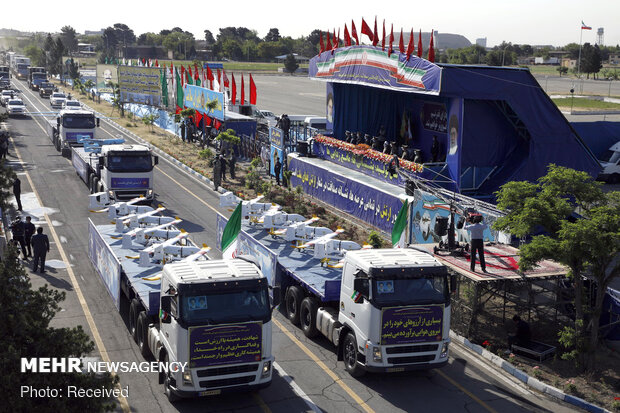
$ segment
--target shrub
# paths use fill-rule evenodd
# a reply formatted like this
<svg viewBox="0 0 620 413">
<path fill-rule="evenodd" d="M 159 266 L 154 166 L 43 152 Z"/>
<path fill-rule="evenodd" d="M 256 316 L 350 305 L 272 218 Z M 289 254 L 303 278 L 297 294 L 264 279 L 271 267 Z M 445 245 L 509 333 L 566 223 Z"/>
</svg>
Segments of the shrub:
<svg viewBox="0 0 620 413">
<path fill-rule="evenodd" d="M 262 165 L 262 161 L 261 158 L 257 157 L 251 160 L 250 166 L 253 168 L 257 168 L 261 166 Z"/>
<path fill-rule="evenodd" d="M 253 170 L 251 170 L 246 174 L 245 181 L 245 187 L 249 189 L 253 189 L 258 191 L 260 189 L 261 179 L 259 173 Z"/>
<path fill-rule="evenodd" d="M 383 240 L 381 236 L 377 231 L 373 230 L 369 234 L 367 242 L 374 248 L 381 248 L 383 245 Z"/>
<path fill-rule="evenodd" d="M 206 148 L 199 151 L 198 154 L 201 159 L 211 159 L 211 162 L 214 155 L 213 156 L 213 152 L 210 148 Z"/>
</svg>

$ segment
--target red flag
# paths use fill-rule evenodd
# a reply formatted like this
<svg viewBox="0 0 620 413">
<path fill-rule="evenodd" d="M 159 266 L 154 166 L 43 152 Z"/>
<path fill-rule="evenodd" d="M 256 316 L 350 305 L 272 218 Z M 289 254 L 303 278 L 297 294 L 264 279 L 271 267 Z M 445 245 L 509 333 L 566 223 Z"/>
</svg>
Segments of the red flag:
<svg viewBox="0 0 620 413">
<path fill-rule="evenodd" d="M 352 26 L 351 32 L 351 36 L 356 40 L 356 44 L 359 45 L 359 40 L 355 25 L 353 20 L 352 19 L 351 28 Z"/>
<path fill-rule="evenodd" d="M 256 86 L 253 80 L 251 73 L 250 73 L 249 77 L 250 81 L 250 104 L 252 105 L 256 105 L 257 95 L 257 91 Z"/>
<path fill-rule="evenodd" d="M 192 71 L 190 66 L 188 64 L 188 68 L 189 78 L 192 79 L 193 77 Z"/>
<path fill-rule="evenodd" d="M 329 32 L 330 31 L 327 31 L 326 40 L 326 46 L 325 51 L 331 50 L 332 49 L 331 38 Z"/>
<path fill-rule="evenodd" d="M 184 66 L 181 66 L 181 84 L 183 87 L 185 80 L 185 70 Z"/>
<path fill-rule="evenodd" d="M 404 53 L 405 51 L 404 47 L 403 32 L 401 27 L 401 30 L 399 44 L 399 49 L 400 53 Z"/>
<path fill-rule="evenodd" d="M 407 59 L 408 61 L 410 57 L 413 52 L 414 52 L 415 48 L 415 41 L 413 33 L 413 29 L 411 29 L 409 42 L 408 45 L 406 53 L 407 55 Z"/>
<path fill-rule="evenodd" d="M 142 65 L 145 66 L 146 64 L 145 58 L 142 58 Z"/>
<path fill-rule="evenodd" d="M 334 42 L 333 47 L 331 53 L 333 55 L 335 48 L 336 50 L 339 46 L 340 38 L 339 40 L 339 35 L 340 33 L 338 31 L 338 37 L 336 37 L 335 32 L 335 28 L 334 31 Z"/>
<path fill-rule="evenodd" d="M 224 87 L 229 87 L 229 80 L 224 70 L 223 71 L 223 77 Z"/>
<path fill-rule="evenodd" d="M 429 48 L 428 57 L 428 61 L 434 63 L 435 59 L 434 42 L 434 30 L 432 30 Z"/>
<path fill-rule="evenodd" d="M 374 37 L 372 42 L 373 46 L 376 46 L 378 42 L 378 38 L 377 23 L 377 19 L 375 15 L 374 30 L 373 35 Z"/>
<path fill-rule="evenodd" d="M 338 46 L 338 42 L 336 36 L 335 27 L 333 30 L 332 48 L 332 50 L 337 48 Z"/>
<path fill-rule="evenodd" d="M 219 68 L 217 70 L 217 76 L 219 88 L 220 89 L 219 91 L 221 92 L 223 88 L 221 81 L 221 72 Z"/>
<path fill-rule="evenodd" d="M 157 58 L 155 62 L 155 67 L 159 67 L 158 60 Z"/>
<path fill-rule="evenodd" d="M 245 96 L 244 81 L 244 77 L 242 73 L 241 81 L 241 85 L 240 100 L 240 105 L 245 105 Z"/>
<path fill-rule="evenodd" d="M 385 39 L 386 35 L 385 28 L 385 18 L 383 21 L 382 44 L 382 50 L 385 51 Z"/>
<path fill-rule="evenodd" d="M 234 73 L 232 73 L 232 83 L 231 100 L 233 105 L 237 104 L 236 103 L 236 84 L 234 76 Z"/>
<path fill-rule="evenodd" d="M 173 72 L 174 68 L 174 67 L 172 62 L 171 60 L 170 72 L 172 77 L 174 74 Z"/>
<path fill-rule="evenodd" d="M 417 56 L 421 58 L 423 53 L 423 47 L 422 43 L 421 28 L 419 32 L 418 48 L 417 52 Z"/>
<path fill-rule="evenodd" d="M 219 120 L 215 119 L 214 120 L 214 126 L 218 131 L 221 128 L 222 124 Z"/>
<path fill-rule="evenodd" d="M 209 66 L 207 64 L 207 72 L 206 77 L 209 81 L 209 87 L 212 91 L 213 87 L 213 84 L 214 76 Z"/>
<path fill-rule="evenodd" d="M 201 119 L 202 119 L 203 115 L 197 110 L 195 112 L 194 122 L 197 127 L 198 127 Z"/>
<path fill-rule="evenodd" d="M 345 47 L 351 46 L 351 37 L 350 37 L 346 23 L 345 22 L 344 35 L 344 41 Z"/>
<path fill-rule="evenodd" d="M 206 126 L 211 126 L 213 122 L 213 119 L 211 117 L 207 116 L 204 116 L 205 120 Z"/>
<path fill-rule="evenodd" d="M 394 38 L 393 31 L 393 23 L 391 26 L 391 31 L 390 33 L 389 42 L 388 57 L 390 57 L 393 52 L 393 42 Z"/>
<path fill-rule="evenodd" d="M 361 33 L 367 35 L 370 41 L 373 42 L 374 42 L 374 37 L 373 33 L 371 29 L 367 24 L 363 18 L 362 19 L 362 24 Z"/>
<path fill-rule="evenodd" d="M 200 78 L 199 72 L 197 66 L 198 65 L 195 65 L 194 78 L 195 80 L 199 80 Z"/>
<path fill-rule="evenodd" d="M 319 56 L 321 56 L 321 54 L 324 50 L 324 44 L 323 40 L 322 31 L 320 31 L 320 41 L 319 46 L 320 44 L 319 52 Z"/>
</svg>

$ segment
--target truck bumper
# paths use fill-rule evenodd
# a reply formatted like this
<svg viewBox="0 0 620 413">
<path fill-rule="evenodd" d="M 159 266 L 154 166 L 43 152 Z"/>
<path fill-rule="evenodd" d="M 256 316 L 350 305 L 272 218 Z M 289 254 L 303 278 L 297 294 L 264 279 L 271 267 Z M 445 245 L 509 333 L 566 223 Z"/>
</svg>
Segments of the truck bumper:
<svg viewBox="0 0 620 413">
<path fill-rule="evenodd" d="M 193 398 L 215 396 L 231 393 L 239 393 L 256 391 L 267 387 L 270 385 L 272 380 L 270 379 L 269 381 L 253 385 L 246 385 L 234 386 L 218 389 L 209 390 L 203 391 L 189 391 L 179 390 L 175 388 L 171 387 L 172 392 L 176 395 L 183 398 Z"/>
<path fill-rule="evenodd" d="M 373 373 L 393 373 L 409 371 L 422 370 L 427 370 L 431 369 L 444 367 L 448 362 L 448 356 L 443 361 L 436 363 L 423 363 L 408 365 L 400 365 L 387 367 L 367 366 L 362 366 L 365 371 Z"/>
</svg>

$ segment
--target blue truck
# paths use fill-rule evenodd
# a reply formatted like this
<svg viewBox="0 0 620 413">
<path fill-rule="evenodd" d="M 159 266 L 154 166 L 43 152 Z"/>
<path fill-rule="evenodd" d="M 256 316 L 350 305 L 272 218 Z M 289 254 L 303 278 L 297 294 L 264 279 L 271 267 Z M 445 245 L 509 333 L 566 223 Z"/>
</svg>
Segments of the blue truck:
<svg viewBox="0 0 620 413">
<path fill-rule="evenodd" d="M 343 360 L 347 371 L 354 377 L 368 372 L 394 372 L 441 367 L 447 363 L 450 325 L 450 292 L 456 281 L 448 273 L 447 268 L 426 251 L 409 248 L 397 249 L 362 249 L 346 252 L 336 265 L 328 265 L 330 260 L 316 258 L 303 247 L 311 243 L 296 246 L 275 236 L 273 229 L 267 229 L 255 223 L 265 219 L 259 218 L 243 222 L 234 247 L 228 247 L 225 254 L 254 256 L 274 291 L 279 292 L 283 313 L 293 325 L 299 325 L 306 336 L 311 337 L 321 334 L 334 344 L 338 360 Z M 218 214 L 218 234 L 223 234 L 227 219 Z M 334 239 L 334 246 L 340 242 Z"/>
<path fill-rule="evenodd" d="M 28 75 L 28 85 L 30 89 L 34 91 L 38 91 L 41 84 L 47 81 L 47 75 L 45 67 L 30 67 Z"/>
</svg>

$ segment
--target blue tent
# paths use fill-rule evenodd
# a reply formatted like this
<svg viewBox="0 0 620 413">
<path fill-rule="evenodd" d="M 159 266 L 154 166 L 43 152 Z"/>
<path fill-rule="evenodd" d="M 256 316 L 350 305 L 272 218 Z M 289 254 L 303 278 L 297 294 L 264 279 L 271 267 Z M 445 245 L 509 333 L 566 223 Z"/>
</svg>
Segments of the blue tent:
<svg viewBox="0 0 620 413">
<path fill-rule="evenodd" d="M 440 163 L 426 168 L 426 177 L 432 177 L 432 171 L 439 171 L 455 182 L 447 186 L 470 195 L 489 198 L 503 183 L 514 180 L 535 180 L 546 173 L 547 166 L 551 163 L 585 171 L 596 177 L 600 168 L 598 161 L 527 69 L 498 67 L 437 64 L 412 56 L 408 59 L 405 54 L 395 53 L 388 57 L 386 52 L 372 46 L 354 46 L 337 49 L 334 54 L 325 53 L 310 60 L 309 74 L 311 78 L 327 82 L 326 108 L 328 125 L 335 137 L 343 137 L 345 130 L 358 131 L 376 136 L 383 127 L 389 140 L 421 150 L 425 161 L 430 161 L 433 137 L 437 137 L 441 147 Z"/>
<path fill-rule="evenodd" d="M 610 147 L 620 140 L 620 122 L 600 121 L 594 121 L 592 122 L 570 122 L 573 127 L 596 157 L 600 160 L 605 161 L 609 159 L 604 159 Z"/>
</svg>

